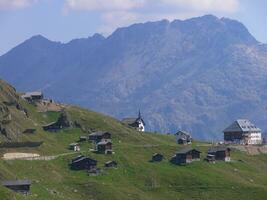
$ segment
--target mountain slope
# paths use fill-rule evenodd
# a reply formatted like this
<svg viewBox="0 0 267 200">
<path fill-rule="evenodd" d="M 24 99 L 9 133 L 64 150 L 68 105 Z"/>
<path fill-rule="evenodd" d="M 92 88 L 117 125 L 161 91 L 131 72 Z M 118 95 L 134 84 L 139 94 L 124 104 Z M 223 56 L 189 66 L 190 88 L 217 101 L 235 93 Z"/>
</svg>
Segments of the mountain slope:
<svg viewBox="0 0 267 200">
<path fill-rule="evenodd" d="M 192 132 L 194 137 L 208 139 L 220 138 L 222 129 L 237 118 L 249 118 L 264 130 L 267 129 L 265 108 L 267 97 L 264 91 L 267 85 L 267 49 L 265 45 L 259 44 L 243 25 L 236 21 L 224 18 L 220 19 L 210 15 L 183 21 L 177 20 L 170 22 L 166 20 L 133 25 L 125 28 L 120 28 L 107 38 L 98 35 L 85 39 L 75 40 L 66 44 L 52 42 L 40 36 L 29 39 L 0 58 L 0 76 L 9 81 L 21 90 L 43 90 L 46 94 L 59 100 L 94 109 L 120 118 L 135 115 L 140 107 L 143 112 L 150 131 L 173 132 L 179 129 L 185 129 Z"/>
<path fill-rule="evenodd" d="M 26 129 L 34 126 L 32 122 L 28 117 L 27 109 L 24 108 L 20 98 L 15 89 L 6 83 L 4 81 L 0 80 L 0 141 L 3 140 L 3 141 L 18 140 L 21 135 L 22 132 Z"/>
<path fill-rule="evenodd" d="M 63 200 L 79 199 L 83 200 L 94 199 L 126 199 L 144 200 L 171 199 L 216 199 L 220 200 L 227 199 L 251 199 L 260 200 L 265 198 L 267 193 L 267 179 L 266 175 L 267 163 L 267 156 L 263 154 L 255 156 L 249 156 L 242 152 L 235 150 L 231 152 L 232 163 L 219 162 L 212 164 L 203 161 L 195 162 L 189 165 L 179 166 L 171 164 L 169 160 L 173 154 L 185 146 L 176 144 L 174 136 L 158 134 L 137 132 L 133 129 L 126 127 L 116 119 L 94 112 L 71 106 L 66 106 L 65 111 L 68 116 L 68 120 L 80 124 L 81 128 L 70 127 L 55 133 L 46 132 L 42 131 L 42 125 L 57 118 L 56 113 L 38 113 L 35 107 L 23 101 L 23 106 L 28 109 L 29 119 L 33 121 L 37 130 L 36 134 L 29 136 L 27 140 L 40 140 L 44 141 L 42 146 L 34 148 L 18 148 L 0 149 L 0 180 L 11 179 L 28 179 L 32 181 L 31 192 L 27 196 L 14 193 L 0 185 L 0 194 L 1 200 L 35 200 L 40 199 Z M 72 158 L 79 154 L 68 149 L 68 145 L 93 130 L 105 130 L 112 133 L 113 148 L 116 154 L 108 155 L 96 154 L 88 151 L 93 145 L 87 142 L 81 144 L 81 153 L 98 160 L 98 166 L 102 168 L 102 173 L 98 176 L 90 176 L 84 171 L 71 171 L 68 165 Z M 18 152 L 37 153 L 44 156 L 59 156 L 52 160 L 37 160 L 33 161 L 19 160 L 6 161 L 1 158 L 6 152 Z M 202 160 L 210 145 L 209 143 L 194 142 L 193 146 L 202 151 Z M 162 153 L 166 159 L 159 163 L 149 162 L 153 153 Z M 118 169 L 107 169 L 103 167 L 104 163 L 109 160 L 114 160 L 118 162 Z M 8 96 L 7 92 L 1 97 Z M 22 123 L 16 119 L 15 123 Z M 6 85 L 1 82 L 1 86 Z"/>
</svg>

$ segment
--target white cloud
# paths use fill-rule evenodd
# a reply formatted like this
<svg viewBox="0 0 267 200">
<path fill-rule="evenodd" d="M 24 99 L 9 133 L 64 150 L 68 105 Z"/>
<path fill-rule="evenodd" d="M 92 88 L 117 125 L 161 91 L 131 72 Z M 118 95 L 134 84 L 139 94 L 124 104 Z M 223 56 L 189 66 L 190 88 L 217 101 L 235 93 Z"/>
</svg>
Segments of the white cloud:
<svg viewBox="0 0 267 200">
<path fill-rule="evenodd" d="M 167 4 L 179 7 L 181 8 L 190 9 L 202 11 L 209 11 L 228 12 L 235 12 L 238 10 L 239 4 L 239 0 L 160 0 L 162 4 Z"/>
<path fill-rule="evenodd" d="M 170 21 L 177 19 L 187 19 L 192 17 L 201 15 L 201 13 L 196 12 L 176 13 L 159 13 L 157 14 L 153 13 L 147 14 L 149 13 L 140 13 L 134 12 L 122 11 L 120 12 L 107 12 L 102 14 L 101 19 L 101 20 L 103 24 L 99 27 L 97 31 L 104 35 L 108 36 L 110 34 L 119 27 L 123 27 L 134 24 L 135 23 L 140 23 L 150 21 L 157 21 L 161 20 L 166 19 Z"/>
<path fill-rule="evenodd" d="M 121 11 L 128 10 L 144 6 L 145 0 L 66 0 L 65 3 L 65 9 L 69 10 L 73 10 L 102 11 Z"/>
<path fill-rule="evenodd" d="M 134 12 L 120 11 L 116 11 L 118 12 L 110 12 L 104 13 L 101 17 L 102 22 L 103 20 L 103 25 L 100 26 L 98 30 L 99 31 L 104 34 L 108 34 L 115 30 L 116 28 L 129 25 L 130 24 L 138 22 L 138 21 L 140 18 L 139 14 Z"/>
<path fill-rule="evenodd" d="M 239 5 L 239 0 L 65 0 L 64 11 L 63 13 L 66 14 L 73 11 L 82 11 L 95 12 L 100 14 L 102 23 L 99 27 L 99 31 L 106 35 L 109 34 L 117 28 L 135 23 L 149 21 L 154 21 L 164 19 L 172 20 L 175 19 L 185 19 L 206 14 L 211 14 L 224 15 L 231 14 L 237 12 Z"/>
<path fill-rule="evenodd" d="M 20 9 L 28 6 L 38 1 L 36 0 L 0 0 L 0 10 L 7 10 Z"/>
<path fill-rule="evenodd" d="M 173 6 L 180 9 L 194 10 L 203 11 L 209 11 L 230 12 L 234 12 L 238 10 L 240 0 L 65 0 L 65 8 L 69 10 L 100 11 L 123 11 L 130 10 L 138 8 L 152 7 L 152 9 L 155 5 L 162 6 L 170 6 L 173 10 Z"/>
</svg>

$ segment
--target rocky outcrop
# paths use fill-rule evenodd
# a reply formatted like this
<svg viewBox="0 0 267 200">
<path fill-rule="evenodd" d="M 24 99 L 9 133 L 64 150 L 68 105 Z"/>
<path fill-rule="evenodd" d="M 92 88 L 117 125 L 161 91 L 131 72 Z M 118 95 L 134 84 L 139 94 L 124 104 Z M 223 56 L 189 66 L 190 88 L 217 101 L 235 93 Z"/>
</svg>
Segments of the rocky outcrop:
<svg viewBox="0 0 267 200">
<path fill-rule="evenodd" d="M 23 131 L 27 125 L 31 125 L 33 123 L 28 119 L 27 114 L 25 114 L 26 110 L 21 104 L 21 100 L 15 89 L 6 83 L 4 81 L 0 80 L 0 132 L 0 140 L 10 140 L 17 139 L 17 138 Z"/>
</svg>

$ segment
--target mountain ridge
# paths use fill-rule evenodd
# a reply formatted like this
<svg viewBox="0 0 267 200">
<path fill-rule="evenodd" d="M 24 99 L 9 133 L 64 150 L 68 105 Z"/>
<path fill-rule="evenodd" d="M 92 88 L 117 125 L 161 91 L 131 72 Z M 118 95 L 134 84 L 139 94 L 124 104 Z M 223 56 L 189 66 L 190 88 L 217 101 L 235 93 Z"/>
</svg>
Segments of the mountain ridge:
<svg viewBox="0 0 267 200">
<path fill-rule="evenodd" d="M 219 138 L 224 127 L 237 118 L 249 118 L 265 130 L 266 115 L 263 109 L 267 99 L 263 91 L 267 81 L 264 75 L 267 74 L 267 66 L 265 44 L 261 45 L 249 32 L 243 24 L 234 20 L 209 15 L 186 20 L 175 20 L 171 22 L 166 20 L 136 24 L 126 27 L 117 29 L 114 33 L 105 38 L 97 35 L 84 39 L 73 40 L 65 44 L 55 42 L 47 48 L 43 48 L 36 50 L 28 47 L 15 54 L 14 49 L 0 58 L 0 76 L 13 84 L 21 91 L 42 89 L 49 96 L 65 102 L 83 106 L 121 118 L 133 115 L 140 109 L 144 112 L 150 131 L 173 132 L 179 129 L 185 129 L 192 132 L 195 137 L 204 139 Z M 261 117 L 257 116 L 258 112 Z"/>
</svg>

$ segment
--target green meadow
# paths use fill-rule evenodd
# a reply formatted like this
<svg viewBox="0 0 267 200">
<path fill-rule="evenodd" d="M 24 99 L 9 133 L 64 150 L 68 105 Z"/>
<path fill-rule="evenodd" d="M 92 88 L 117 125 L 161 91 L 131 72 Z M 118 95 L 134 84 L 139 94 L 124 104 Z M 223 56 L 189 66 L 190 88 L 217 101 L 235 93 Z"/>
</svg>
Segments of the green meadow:
<svg viewBox="0 0 267 200">
<path fill-rule="evenodd" d="M 1 154 L 8 152 L 34 152 L 43 155 L 59 155 L 55 160 L 45 161 L 28 161 L 22 160 L 0 161 L 0 177 L 7 179 L 28 179 L 32 181 L 31 191 L 29 195 L 25 196 L 15 193 L 3 187 L 0 188 L 1 199 L 15 200 L 26 199 L 32 200 L 47 199 L 53 200 L 64 199 L 85 199 L 138 199 L 142 200 L 169 199 L 264 199 L 267 194 L 267 155 L 249 156 L 242 152 L 235 150 L 231 152 L 232 163 L 218 162 L 212 164 L 202 161 L 210 144 L 195 141 L 192 146 L 200 150 L 202 159 L 189 165 L 179 166 L 174 165 L 169 162 L 170 157 L 183 146 L 176 144 L 174 136 L 151 133 L 140 133 L 124 125 L 115 119 L 101 114 L 75 107 L 67 107 L 65 110 L 70 120 L 78 122 L 82 128 L 68 128 L 55 133 L 44 132 L 40 126 L 55 120 L 58 116 L 57 112 L 37 113 L 31 105 L 25 105 L 30 111 L 30 116 L 38 130 L 35 136 L 27 136 L 27 140 L 44 141 L 43 145 L 37 148 L 22 148 L 1 150 Z M 114 154 L 110 155 L 95 154 L 88 150 L 93 146 L 88 142 L 81 143 L 81 153 L 98 160 L 98 166 L 103 170 L 99 176 L 89 176 L 86 171 L 72 171 L 69 167 L 70 160 L 80 153 L 75 153 L 68 149 L 69 144 L 78 140 L 80 136 L 86 135 L 90 132 L 98 130 L 108 131 L 112 133 L 112 138 Z M 157 152 L 163 154 L 165 158 L 162 162 L 156 163 L 149 162 L 152 154 Z M 114 160 L 118 162 L 118 169 L 105 169 L 104 163 L 109 160 Z"/>
</svg>

